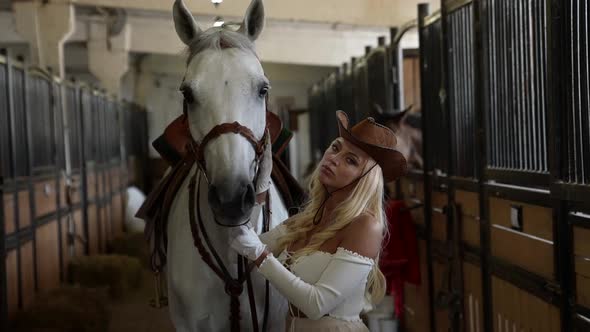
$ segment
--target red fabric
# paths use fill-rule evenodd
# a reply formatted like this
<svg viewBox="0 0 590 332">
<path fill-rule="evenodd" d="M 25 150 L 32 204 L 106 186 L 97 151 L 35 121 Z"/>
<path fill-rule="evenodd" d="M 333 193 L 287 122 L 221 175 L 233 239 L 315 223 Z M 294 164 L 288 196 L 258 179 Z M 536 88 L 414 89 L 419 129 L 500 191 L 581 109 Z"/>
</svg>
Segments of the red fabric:
<svg viewBox="0 0 590 332">
<path fill-rule="evenodd" d="M 401 320 L 403 317 L 403 307 L 404 303 L 403 294 L 403 288 L 405 281 L 417 285 L 421 284 L 420 271 L 420 265 L 417 246 L 417 242 L 415 226 L 411 215 L 403 201 L 393 199 L 388 201 L 385 207 L 385 211 L 389 226 L 389 236 L 386 240 L 380 260 L 380 268 L 384 275 L 387 281 L 387 288 L 390 294 L 394 296 L 394 314 Z"/>
</svg>

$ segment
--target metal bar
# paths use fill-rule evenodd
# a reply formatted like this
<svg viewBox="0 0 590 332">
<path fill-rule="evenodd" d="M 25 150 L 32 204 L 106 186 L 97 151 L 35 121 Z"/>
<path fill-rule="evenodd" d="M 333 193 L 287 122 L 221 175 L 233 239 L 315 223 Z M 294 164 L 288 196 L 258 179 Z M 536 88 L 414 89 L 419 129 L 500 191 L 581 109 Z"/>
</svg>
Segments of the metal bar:
<svg viewBox="0 0 590 332">
<path fill-rule="evenodd" d="M 461 9 L 461 8 L 470 4 L 474 1 L 470 0 L 442 0 L 441 7 L 442 9 L 442 6 L 445 6 L 447 13 L 450 14 Z"/>
<path fill-rule="evenodd" d="M 442 89 L 446 91 L 447 98 L 442 99 L 441 110 L 446 122 L 444 128 L 446 132 L 443 133 L 447 144 L 446 155 L 446 163 L 447 175 L 456 175 L 455 151 L 453 141 L 453 133 L 456 127 L 451 119 L 456 118 L 451 115 L 451 101 L 454 101 L 455 106 L 463 104 L 458 102 L 457 93 L 458 89 L 454 90 L 452 85 L 451 72 L 453 68 L 454 60 L 460 60 L 460 50 L 464 50 L 462 42 L 458 45 L 454 44 L 454 37 L 459 36 L 458 32 L 460 27 L 461 22 L 460 17 L 461 13 L 458 14 L 459 18 L 454 20 L 450 17 L 443 0 L 441 0 L 441 24 L 442 40 L 441 73 L 443 85 Z M 461 256 L 461 230 L 460 225 L 454 211 L 455 201 L 455 189 L 453 181 L 449 181 L 447 176 L 447 211 L 446 216 L 448 245 L 450 249 L 450 258 L 448 262 L 450 270 L 454 272 L 449 279 L 449 289 L 453 295 L 458 294 L 459 298 L 463 299 L 463 285 Z M 460 313 L 463 311 L 462 300 L 450 304 L 453 306 L 459 306 L 459 308 L 449 308 L 450 312 L 456 312 L 450 319 L 453 331 L 460 331 L 462 324 Z M 459 71 L 462 79 L 464 76 L 464 67 L 462 62 Z M 463 121 L 459 124 L 463 125 Z"/>
<path fill-rule="evenodd" d="M 490 128 L 486 125 L 486 116 L 490 114 L 490 108 L 493 109 L 494 105 L 486 102 L 484 91 L 492 92 L 492 84 L 496 84 L 492 77 L 488 75 L 488 80 L 484 81 L 486 70 L 485 53 L 487 49 L 489 69 L 492 62 L 492 53 L 490 47 L 485 48 L 484 43 L 490 40 L 484 40 L 484 36 L 490 36 L 490 10 L 494 6 L 489 4 L 489 0 L 473 0 L 473 18 L 472 22 L 474 67 L 473 74 L 475 83 L 473 92 L 474 108 L 479 110 L 475 112 L 476 131 L 474 131 L 475 145 L 479 151 L 476 155 L 476 160 L 478 180 L 479 223 L 480 229 L 480 258 L 483 305 L 483 326 L 485 332 L 491 332 L 493 328 L 492 298 L 490 270 L 490 228 L 488 208 L 485 186 L 486 176 L 485 172 L 488 153 L 493 152 L 486 149 L 487 143 L 486 128 Z M 484 12 L 484 8 L 488 8 L 488 12 Z"/>
<path fill-rule="evenodd" d="M 543 173 L 536 173 L 517 170 L 489 169 L 484 172 L 486 172 L 489 178 L 501 182 L 509 184 L 528 186 L 538 186 L 549 187 L 551 182 L 549 174 Z"/>
<path fill-rule="evenodd" d="M 441 17 L 441 13 L 440 9 L 438 10 L 437 10 L 431 14 L 424 18 L 424 22 L 423 27 L 427 27 L 438 21 Z"/>
<path fill-rule="evenodd" d="M 5 226 L 3 197 L 4 191 L 3 192 L 4 181 L 2 163 L 0 163 L 0 198 L 2 201 L 0 204 L 0 330 L 7 331 L 8 329 L 8 311 L 7 288 L 6 251 L 5 238 Z"/>
<path fill-rule="evenodd" d="M 561 297 L 562 288 L 553 281 L 546 279 L 503 260 L 495 257 L 491 260 L 490 264 L 493 275 L 511 283 L 524 290 L 535 295 L 546 302 L 557 306 Z"/>
<path fill-rule="evenodd" d="M 431 167 L 431 157 L 429 143 L 428 124 L 426 120 L 427 116 L 425 114 L 421 117 L 423 132 L 424 175 L 424 213 L 426 233 L 427 269 L 428 281 L 429 307 L 429 311 L 430 331 L 436 332 L 434 301 L 434 293 L 432 257 L 431 246 L 432 248 L 432 226 L 430 213 L 431 203 L 431 177 L 430 173 Z M 420 79 L 421 96 L 424 113 L 428 104 L 428 80 L 425 79 L 427 73 L 428 65 L 426 61 L 426 55 L 424 51 L 427 47 L 425 35 L 425 20 L 429 10 L 429 4 L 418 4 L 418 11 L 419 41 L 421 47 L 421 51 L 419 55 L 421 81 Z"/>
</svg>

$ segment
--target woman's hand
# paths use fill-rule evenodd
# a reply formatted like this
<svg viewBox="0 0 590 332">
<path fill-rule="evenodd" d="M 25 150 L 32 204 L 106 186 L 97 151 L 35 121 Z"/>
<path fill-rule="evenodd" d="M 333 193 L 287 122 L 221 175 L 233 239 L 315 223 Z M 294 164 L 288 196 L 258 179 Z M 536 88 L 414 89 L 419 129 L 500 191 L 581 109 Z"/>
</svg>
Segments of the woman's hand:
<svg viewBox="0 0 590 332">
<path fill-rule="evenodd" d="M 264 255 L 263 254 L 267 253 L 267 246 L 261 242 L 258 235 L 251 229 L 245 226 L 241 226 L 237 227 L 233 227 L 230 231 L 230 247 L 236 251 L 236 252 L 252 261 L 257 261 L 257 265 L 261 264 L 256 260 L 259 258 Z"/>
<path fill-rule="evenodd" d="M 272 156 L 272 144 L 270 139 L 270 135 L 268 133 L 265 145 L 265 150 L 261 158 L 258 171 L 258 177 L 256 182 L 256 186 L 255 191 L 257 195 L 269 189 L 271 184 L 271 174 L 273 165 Z"/>
</svg>

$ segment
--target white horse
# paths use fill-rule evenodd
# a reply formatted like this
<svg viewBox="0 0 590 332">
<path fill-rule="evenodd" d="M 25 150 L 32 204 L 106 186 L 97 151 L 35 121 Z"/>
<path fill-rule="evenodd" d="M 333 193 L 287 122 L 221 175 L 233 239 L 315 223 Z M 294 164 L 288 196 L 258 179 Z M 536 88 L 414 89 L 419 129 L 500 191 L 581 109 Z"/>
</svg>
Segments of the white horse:
<svg viewBox="0 0 590 332">
<path fill-rule="evenodd" d="M 263 138 L 266 123 L 265 114 L 265 97 L 269 84 L 252 44 L 259 35 L 264 25 L 264 8 L 261 0 L 252 0 L 241 27 L 237 32 L 226 28 L 211 28 L 202 32 L 182 0 L 176 0 L 173 11 L 176 31 L 181 40 L 188 46 L 187 69 L 180 89 L 184 96 L 191 135 L 197 143 L 216 125 L 237 122 L 250 129 L 257 139 Z M 171 317 L 177 331 L 230 331 L 230 296 L 225 293 L 223 282 L 203 261 L 193 243 L 189 222 L 189 178 L 198 171 L 195 165 L 189 176 L 182 185 L 171 207 L 168 222 L 167 273 L 169 302 Z M 205 173 L 201 178 L 199 190 L 205 193 L 198 200 L 206 231 L 215 249 L 235 278 L 237 274 L 236 254 L 229 247 L 229 228 L 220 226 L 216 222 L 227 225 L 241 224 L 249 218 L 258 234 L 262 228 L 262 214 L 258 205 L 254 205 L 253 183 L 256 170 L 254 147 L 242 136 L 228 132 L 212 140 L 204 147 Z M 271 286 L 268 331 L 283 331 L 287 312 L 287 301 Z M 287 219 L 288 213 L 273 183 L 270 190 L 271 200 L 271 229 Z M 265 279 L 254 270 L 252 275 L 259 326 L 262 326 L 265 291 Z M 241 326 L 242 332 L 252 330 L 251 314 L 245 285 L 240 298 Z"/>
</svg>

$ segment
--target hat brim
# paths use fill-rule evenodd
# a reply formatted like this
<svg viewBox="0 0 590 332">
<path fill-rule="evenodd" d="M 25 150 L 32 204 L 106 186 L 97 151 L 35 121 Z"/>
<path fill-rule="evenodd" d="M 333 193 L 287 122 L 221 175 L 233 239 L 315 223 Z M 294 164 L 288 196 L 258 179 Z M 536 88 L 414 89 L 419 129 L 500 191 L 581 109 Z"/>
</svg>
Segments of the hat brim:
<svg viewBox="0 0 590 332">
<path fill-rule="evenodd" d="M 365 142 L 354 136 L 349 129 L 349 120 L 347 114 L 341 110 L 336 112 L 338 123 L 340 136 L 363 150 L 377 162 L 382 169 L 385 182 L 393 181 L 407 173 L 407 164 L 406 159 L 401 152 L 393 148 L 376 145 Z"/>
</svg>

